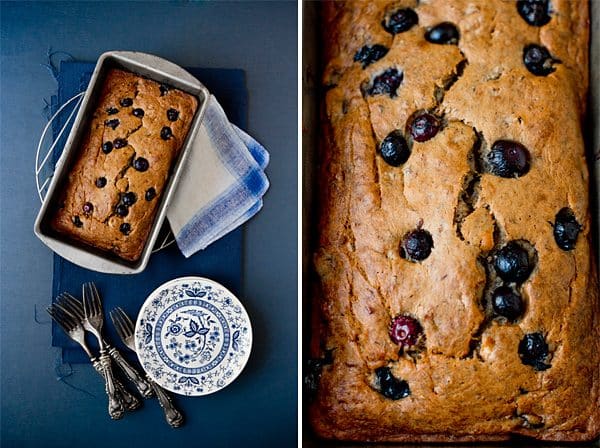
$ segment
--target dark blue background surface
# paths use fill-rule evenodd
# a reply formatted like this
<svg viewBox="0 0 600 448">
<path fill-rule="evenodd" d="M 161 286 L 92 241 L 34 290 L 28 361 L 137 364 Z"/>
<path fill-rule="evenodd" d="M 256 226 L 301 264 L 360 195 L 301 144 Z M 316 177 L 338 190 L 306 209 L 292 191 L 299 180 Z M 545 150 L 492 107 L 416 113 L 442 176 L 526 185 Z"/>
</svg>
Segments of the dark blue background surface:
<svg viewBox="0 0 600 448">
<path fill-rule="evenodd" d="M 46 3 L 2 2 L 0 34 L 0 234 L 1 441 L 3 446 L 86 446 L 90 447 L 149 446 L 296 446 L 297 433 L 297 13 L 296 3 L 268 2 L 179 2 L 167 3 L 133 2 L 125 3 L 59 2 Z M 243 284 L 240 296 L 253 320 L 256 340 L 260 339 L 241 378 L 220 393 L 202 398 L 187 398 L 177 400 L 187 417 L 186 427 L 172 431 L 165 423 L 156 401 L 146 401 L 144 409 L 114 423 L 107 418 L 103 386 L 89 365 L 76 365 L 68 382 L 97 396 L 93 398 L 56 381 L 54 366 L 58 350 L 50 347 L 50 326 L 45 316 L 39 312 L 40 325 L 34 321 L 34 307 L 41 309 L 50 302 L 52 283 L 52 253 L 33 236 L 32 226 L 39 206 L 33 175 L 35 148 L 46 119 L 42 112 L 43 102 L 57 87 L 42 65 L 48 48 L 70 52 L 77 60 L 95 60 L 105 50 L 136 50 L 152 53 L 184 66 L 238 68 L 245 70 L 249 95 L 247 130 L 270 150 L 271 162 L 267 170 L 271 184 L 263 209 L 244 229 Z"/>
</svg>

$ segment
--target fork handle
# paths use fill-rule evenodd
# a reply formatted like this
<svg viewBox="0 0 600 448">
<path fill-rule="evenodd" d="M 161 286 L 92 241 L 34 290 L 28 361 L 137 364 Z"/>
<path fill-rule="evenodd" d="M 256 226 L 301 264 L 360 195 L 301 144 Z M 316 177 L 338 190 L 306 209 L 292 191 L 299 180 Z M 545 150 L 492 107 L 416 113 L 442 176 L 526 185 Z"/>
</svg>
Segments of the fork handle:
<svg viewBox="0 0 600 448">
<path fill-rule="evenodd" d="M 138 409 L 142 404 L 140 400 L 134 395 L 127 390 L 120 381 L 116 378 L 112 372 L 112 367 L 110 363 L 110 358 L 107 357 L 108 369 L 114 385 L 116 399 L 123 404 L 126 410 L 131 411 Z M 106 356 L 104 352 L 101 356 Z"/>
<path fill-rule="evenodd" d="M 127 377 L 135 386 L 140 393 L 145 398 L 149 398 L 153 396 L 153 390 L 149 383 L 142 377 L 138 371 L 131 366 L 116 348 L 109 346 L 107 346 L 108 353 Z"/>
<path fill-rule="evenodd" d="M 120 398 L 125 407 L 128 411 L 132 411 L 137 409 L 141 407 L 142 403 L 136 396 L 129 392 L 117 378 L 113 378 L 118 397 Z"/>
<path fill-rule="evenodd" d="M 100 358 L 91 358 L 93 367 L 101 374 L 105 381 L 105 387 L 108 398 L 108 410 L 110 418 L 116 420 L 122 418 L 124 413 L 124 407 L 117 394 L 110 364 L 110 358 L 105 354 L 100 356 Z"/>
<path fill-rule="evenodd" d="M 183 415 L 175 408 L 172 402 L 171 398 L 165 390 L 151 379 L 148 376 L 147 379 L 151 385 L 156 395 L 160 405 L 163 409 L 166 421 L 171 427 L 176 428 L 180 427 L 183 423 L 184 419 Z"/>
</svg>

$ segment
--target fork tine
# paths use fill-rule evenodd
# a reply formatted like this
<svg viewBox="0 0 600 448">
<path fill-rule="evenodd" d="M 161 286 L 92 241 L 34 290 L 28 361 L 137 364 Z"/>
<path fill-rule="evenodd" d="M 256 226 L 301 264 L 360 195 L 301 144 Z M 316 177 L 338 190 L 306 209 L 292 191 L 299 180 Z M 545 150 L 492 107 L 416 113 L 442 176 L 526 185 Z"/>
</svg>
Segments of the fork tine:
<svg viewBox="0 0 600 448">
<path fill-rule="evenodd" d="M 84 283 L 82 287 L 83 298 L 82 302 L 83 302 L 84 313 L 86 317 L 92 316 L 93 314 L 93 309 L 90 294 L 89 287 L 89 283 Z"/>
<path fill-rule="evenodd" d="M 96 285 L 92 282 L 90 282 L 90 288 L 92 291 L 92 297 L 94 302 L 96 314 L 98 315 L 102 315 L 102 305 L 101 298 L 97 289 Z"/>
<path fill-rule="evenodd" d="M 73 304 L 77 308 L 82 310 L 83 306 L 82 302 L 69 293 L 68 292 L 64 292 L 59 295 L 62 296 L 66 300 Z"/>
<path fill-rule="evenodd" d="M 90 313 L 89 306 L 89 300 L 86 285 L 88 284 L 84 283 L 82 286 L 82 303 L 84 311 L 85 317 L 89 316 L 89 311 Z"/>
<path fill-rule="evenodd" d="M 67 310 L 57 303 L 54 303 L 47 307 L 47 311 L 55 322 L 67 333 L 69 337 L 80 345 L 91 360 L 93 360 L 93 354 L 87 346 L 85 341 L 84 330 L 80 321 Z"/>
<path fill-rule="evenodd" d="M 58 318 L 56 310 L 51 306 L 48 306 L 46 309 L 47 312 L 51 317 L 63 330 L 63 331 L 68 332 L 68 331 L 59 318 Z"/>
<path fill-rule="evenodd" d="M 71 323 L 68 317 L 63 313 L 61 308 L 60 308 L 55 305 L 50 305 L 47 309 L 47 311 L 53 319 L 64 331 L 68 333 L 72 327 Z"/>
<path fill-rule="evenodd" d="M 68 293 L 63 293 L 58 296 L 57 301 L 60 304 L 65 308 L 72 312 L 79 320 L 84 320 L 85 316 L 83 311 L 81 302 L 80 302 Z"/>
<path fill-rule="evenodd" d="M 110 313 L 112 318 L 113 314 L 117 317 L 125 335 L 130 337 L 134 332 L 133 324 L 131 320 L 121 307 L 117 307 Z"/>
<path fill-rule="evenodd" d="M 86 316 L 92 316 L 99 315 L 101 312 L 99 305 L 99 296 L 97 290 L 92 282 L 87 282 L 83 284 L 83 297 L 84 309 Z"/>
<path fill-rule="evenodd" d="M 130 318 L 121 307 L 117 307 L 118 312 L 120 313 L 124 321 L 131 333 L 133 333 L 134 329 L 134 326 L 132 321 Z"/>
<path fill-rule="evenodd" d="M 58 314 L 68 327 L 72 328 L 76 327 L 79 323 L 79 319 L 63 306 L 59 303 L 55 303 L 55 308 L 59 311 Z"/>
<path fill-rule="evenodd" d="M 119 321 L 119 317 L 116 312 L 116 309 L 112 309 L 114 310 L 109 311 L 109 315 L 111 319 L 111 320 L 115 327 L 118 327 Z M 119 333 L 119 328 L 117 328 L 117 332 Z"/>
<path fill-rule="evenodd" d="M 75 328 L 76 326 L 81 325 L 81 321 L 76 314 L 69 310 L 62 302 L 57 302 L 53 305 L 60 311 L 60 313 L 71 328 Z"/>
<path fill-rule="evenodd" d="M 110 312 L 110 316 L 114 326 L 118 334 L 121 339 L 125 339 L 127 337 L 120 314 L 118 313 L 116 309 L 115 309 Z"/>
<path fill-rule="evenodd" d="M 55 310 L 51 304 L 50 306 L 46 307 L 46 309 L 47 313 L 51 316 L 53 320 L 57 320 L 55 318 L 55 314 L 56 314 Z"/>
</svg>

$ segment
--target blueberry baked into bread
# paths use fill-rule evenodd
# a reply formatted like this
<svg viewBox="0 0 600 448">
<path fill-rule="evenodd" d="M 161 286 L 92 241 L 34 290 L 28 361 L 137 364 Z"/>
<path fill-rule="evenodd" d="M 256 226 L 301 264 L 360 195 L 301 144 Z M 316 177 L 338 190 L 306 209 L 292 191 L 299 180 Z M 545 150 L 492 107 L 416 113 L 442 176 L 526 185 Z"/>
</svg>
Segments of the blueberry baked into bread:
<svg viewBox="0 0 600 448">
<path fill-rule="evenodd" d="M 55 230 L 94 247 L 111 252 L 126 260 L 133 261 L 139 259 L 150 232 L 161 196 L 174 162 L 189 131 L 198 103 L 194 96 L 123 70 L 111 69 L 105 79 L 98 106 L 88 125 L 88 131 L 81 147 L 78 159 L 70 171 L 67 182 L 51 224 Z"/>
<path fill-rule="evenodd" d="M 581 130 L 588 79 L 588 2 L 563 0 L 414 0 L 387 2 L 358 0 L 323 4 L 325 105 L 320 156 L 319 233 L 315 259 L 317 276 L 308 385 L 315 389 L 309 412 L 316 434 L 326 438 L 380 441 L 482 441 L 524 436 L 545 440 L 579 441 L 595 439 L 600 431 L 600 335 L 597 275 L 591 253 L 588 177 Z"/>
</svg>

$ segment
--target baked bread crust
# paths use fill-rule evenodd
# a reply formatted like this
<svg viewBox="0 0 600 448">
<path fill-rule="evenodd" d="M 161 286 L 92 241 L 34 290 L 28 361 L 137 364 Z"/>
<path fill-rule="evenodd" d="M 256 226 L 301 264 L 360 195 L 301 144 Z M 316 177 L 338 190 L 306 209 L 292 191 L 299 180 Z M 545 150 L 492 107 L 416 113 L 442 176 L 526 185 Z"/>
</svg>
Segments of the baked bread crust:
<svg viewBox="0 0 600 448">
<path fill-rule="evenodd" d="M 592 441 L 600 432 L 600 336 L 597 273 L 591 254 L 587 170 L 581 129 L 588 81 L 588 2 L 551 0 L 551 21 L 542 27 L 528 25 L 517 13 L 515 1 L 493 2 L 482 0 L 385 1 L 326 2 L 323 7 L 326 97 L 320 160 L 319 235 L 315 266 L 319 279 L 315 293 L 311 357 L 320 359 L 329 350 L 333 362 L 322 366 L 317 394 L 309 409 L 312 426 L 320 437 L 364 441 L 490 441 L 522 436 L 555 441 Z M 533 273 L 517 287 L 525 303 L 525 312 L 513 323 L 489 313 L 490 268 L 485 266 L 496 250 L 512 240 L 527 240 L 536 251 Z M 399 167 L 389 166 L 376 151 L 381 142 L 394 130 L 405 132 L 410 116 L 423 109 L 442 116 L 443 127 L 430 141 L 412 143 L 409 159 Z M 529 172 L 517 178 L 505 178 L 477 169 L 478 162 L 498 139 L 523 143 L 532 156 Z M 402 351 L 389 337 L 389 322 L 398 314 L 412 315 L 422 325 L 425 342 L 417 352 Z M 403 235 L 416 228 L 426 229 L 434 239 L 431 255 L 416 264 L 402 257 L 399 248 Z M 570 207 L 582 227 L 573 250 L 560 250 L 552 231 L 558 210 Z M 525 334 L 542 333 L 549 347 L 548 368 L 542 371 L 523 363 L 518 352 Z M 531 42 L 545 46 L 559 62 L 548 76 L 534 76 L 523 64 L 523 48 Z M 394 400 L 383 397 L 374 371 L 387 366 L 395 377 L 408 382 L 410 395 Z M 407 31 L 392 36 L 381 24 L 387 13 L 398 8 L 414 8 L 419 23 Z M 425 30 L 442 22 L 453 22 L 460 32 L 458 45 L 437 45 L 424 39 Z M 368 93 L 376 76 L 393 67 L 404 74 L 395 96 Z M 386 55 L 364 67 L 352 58 L 364 46 L 377 44 L 388 48 Z"/>
<path fill-rule="evenodd" d="M 173 164 L 189 131 L 198 103 L 194 96 L 123 70 L 111 69 L 106 76 L 97 108 L 88 125 L 88 131 L 81 146 L 80 153 L 70 172 L 56 212 L 50 224 L 57 231 L 96 248 L 112 252 L 125 260 L 136 261 L 144 249 L 165 186 Z M 139 162 L 140 158 L 147 160 L 147 165 Z M 118 143 L 118 139 L 124 139 L 127 144 Z"/>
</svg>

